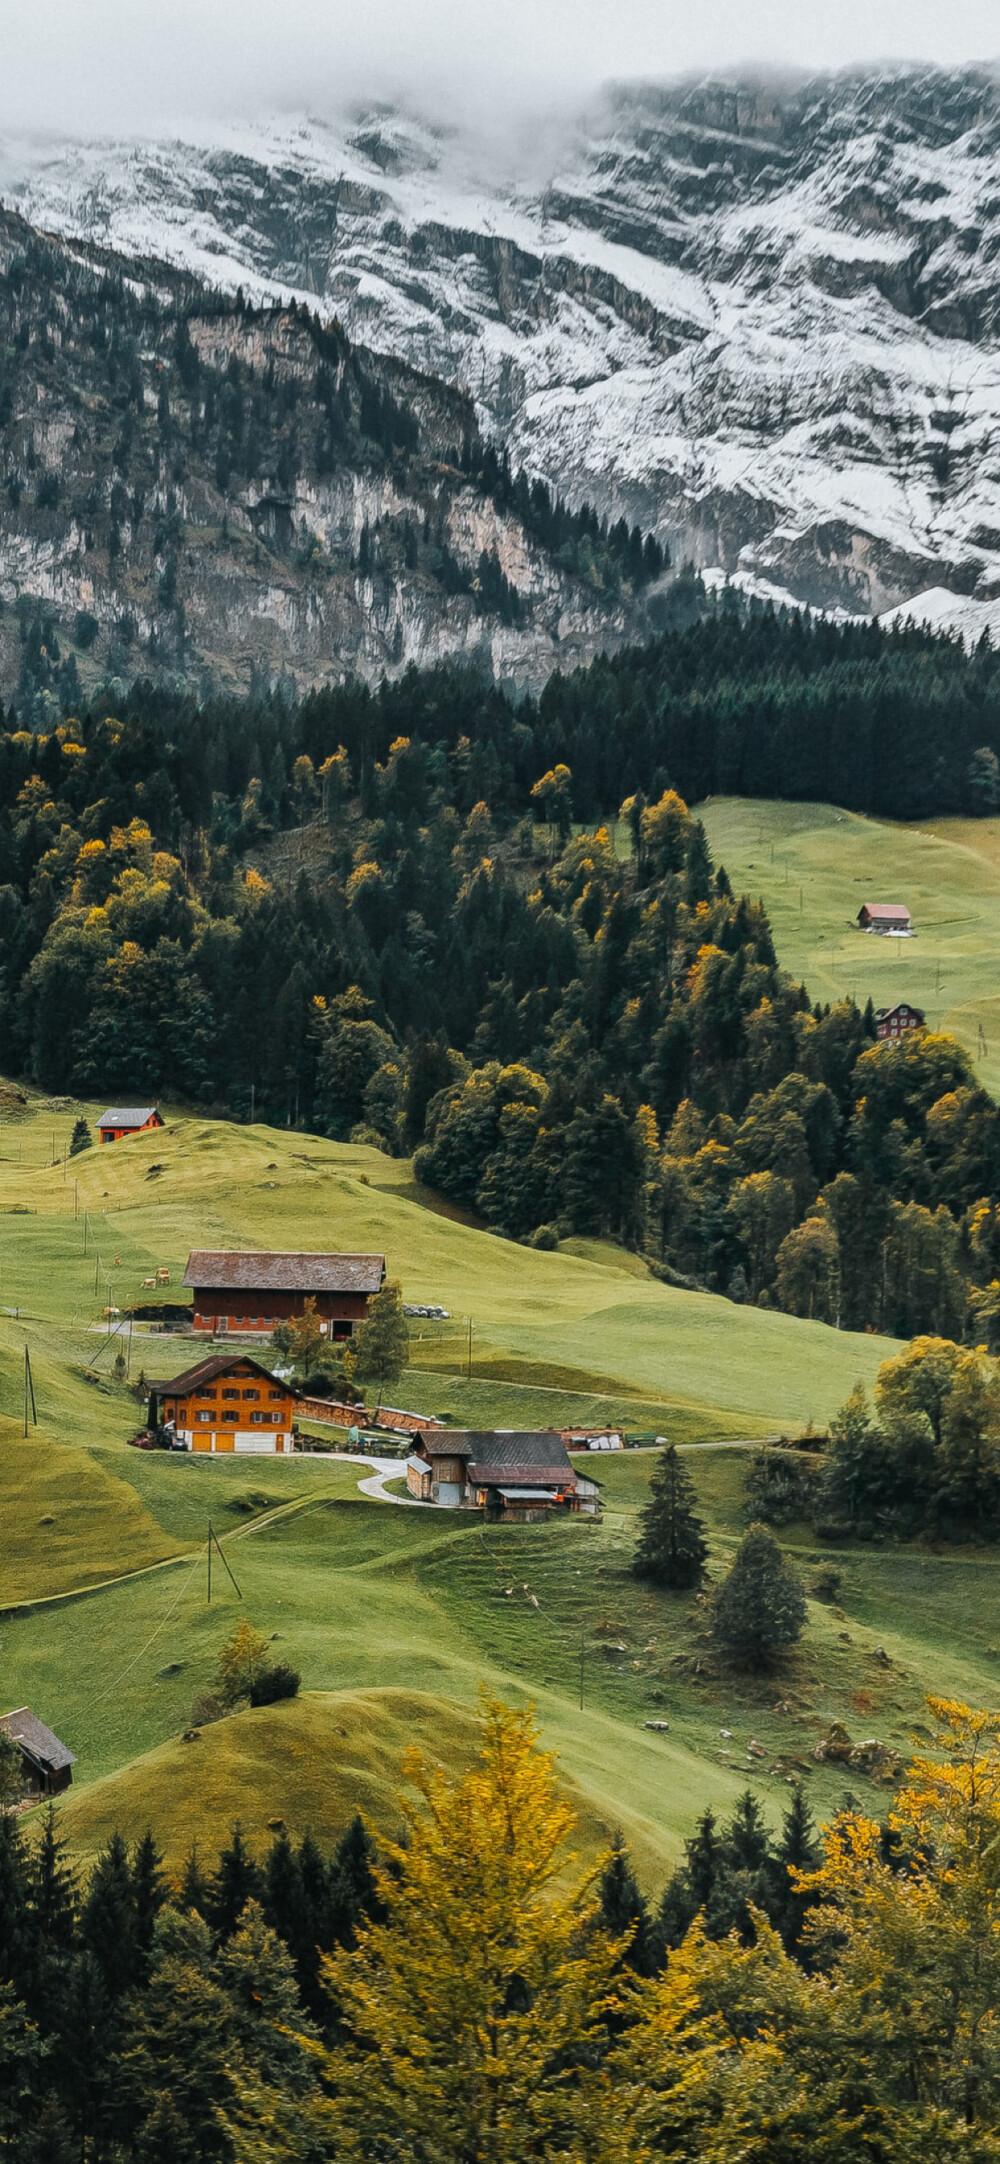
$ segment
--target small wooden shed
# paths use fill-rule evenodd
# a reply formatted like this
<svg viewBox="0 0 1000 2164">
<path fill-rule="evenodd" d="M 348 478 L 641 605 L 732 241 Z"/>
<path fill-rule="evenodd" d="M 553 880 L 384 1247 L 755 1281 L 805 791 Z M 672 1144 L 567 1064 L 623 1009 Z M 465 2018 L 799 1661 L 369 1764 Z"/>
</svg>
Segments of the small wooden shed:
<svg viewBox="0 0 1000 2164">
<path fill-rule="evenodd" d="M 70 1786 L 75 1756 L 45 1724 L 25 1706 L 0 1716 L 0 1729 L 10 1737 L 20 1751 L 26 1798 L 57 1795 Z"/>
</svg>

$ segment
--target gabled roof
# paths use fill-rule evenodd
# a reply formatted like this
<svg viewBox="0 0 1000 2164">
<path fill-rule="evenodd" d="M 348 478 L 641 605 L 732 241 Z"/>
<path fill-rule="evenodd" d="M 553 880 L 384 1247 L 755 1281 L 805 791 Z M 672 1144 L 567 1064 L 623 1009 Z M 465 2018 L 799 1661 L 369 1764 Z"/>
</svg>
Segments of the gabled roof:
<svg viewBox="0 0 1000 2164">
<path fill-rule="evenodd" d="M 893 920 L 901 918 L 909 919 L 910 912 L 907 906 L 900 903 L 887 903 L 866 901 L 861 906 L 864 911 L 875 920 Z"/>
<path fill-rule="evenodd" d="M 102 1114 L 96 1123 L 99 1128 L 110 1127 L 126 1129 L 140 1129 L 152 1118 L 158 1116 L 158 1107 L 154 1105 L 145 1107 L 111 1107 Z"/>
<path fill-rule="evenodd" d="M 291 1291 L 313 1294 L 323 1292 L 372 1294 L 379 1291 L 385 1274 L 385 1259 L 383 1255 L 298 1252 L 194 1251 L 190 1253 L 182 1284 L 197 1289 L 214 1288 L 253 1291 Z"/>
<path fill-rule="evenodd" d="M 26 1706 L 0 1716 L 0 1726 L 18 1745 L 26 1756 L 47 1773 L 65 1770 L 76 1762 L 75 1755 Z"/>
<path fill-rule="evenodd" d="M 182 1395 L 234 1371 L 239 1367 L 246 1367 L 269 1383 L 273 1383 L 297 1399 L 301 1394 L 291 1383 L 274 1375 L 272 1371 L 243 1351 L 235 1351 L 208 1356 L 180 1374 L 168 1380 L 153 1380 L 150 1385 L 151 1394 L 159 1398 Z"/>
<path fill-rule="evenodd" d="M 875 1022 L 884 1021 L 901 1012 L 905 1012 L 919 1018 L 920 1022 L 924 1022 L 924 1011 L 909 1001 L 901 1000 L 888 1007 L 882 1007 L 875 1010 Z"/>
</svg>

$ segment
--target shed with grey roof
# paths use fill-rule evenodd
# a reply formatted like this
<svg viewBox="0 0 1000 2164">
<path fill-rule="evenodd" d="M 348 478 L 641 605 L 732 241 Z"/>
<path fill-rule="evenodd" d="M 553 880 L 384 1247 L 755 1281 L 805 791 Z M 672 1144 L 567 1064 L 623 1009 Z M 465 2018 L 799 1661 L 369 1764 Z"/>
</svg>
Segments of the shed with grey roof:
<svg viewBox="0 0 1000 2164">
<path fill-rule="evenodd" d="M 60 1793 L 70 1785 L 75 1756 L 61 1740 L 26 1706 L 0 1716 L 0 1728 L 16 1745 L 20 1753 L 26 1795 L 48 1796 Z"/>
</svg>

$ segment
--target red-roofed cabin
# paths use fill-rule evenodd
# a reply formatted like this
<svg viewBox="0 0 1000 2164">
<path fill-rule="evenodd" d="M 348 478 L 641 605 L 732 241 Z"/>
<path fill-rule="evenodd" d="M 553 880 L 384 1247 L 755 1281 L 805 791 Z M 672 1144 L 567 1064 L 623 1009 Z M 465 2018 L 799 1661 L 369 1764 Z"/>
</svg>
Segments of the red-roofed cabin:
<svg viewBox="0 0 1000 2164">
<path fill-rule="evenodd" d="M 904 905 L 892 903 L 865 902 L 858 913 L 857 922 L 861 929 L 882 934 L 897 933 L 908 933 L 912 931 L 912 920 L 910 910 Z"/>
<path fill-rule="evenodd" d="M 164 1123 L 157 1106 L 143 1107 L 112 1107 L 105 1111 L 97 1122 L 100 1144 L 107 1144 L 137 1133 L 162 1128 Z"/>
<path fill-rule="evenodd" d="M 230 1332 L 269 1333 L 277 1324 L 302 1314 L 309 1299 L 326 1334 L 337 1341 L 349 1339 L 358 1323 L 366 1319 L 370 1299 L 380 1290 L 385 1278 L 385 1258 L 380 1255 L 341 1255 L 325 1253 L 259 1253 L 239 1251 L 192 1251 L 183 1281 L 193 1292 L 193 1326 L 196 1331 L 217 1335 Z"/>
</svg>

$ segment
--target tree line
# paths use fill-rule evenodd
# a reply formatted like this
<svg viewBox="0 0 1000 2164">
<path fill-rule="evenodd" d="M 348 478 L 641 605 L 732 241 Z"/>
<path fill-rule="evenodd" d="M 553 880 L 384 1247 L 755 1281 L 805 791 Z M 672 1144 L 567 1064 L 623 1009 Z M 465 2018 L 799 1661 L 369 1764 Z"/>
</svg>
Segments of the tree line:
<svg viewBox="0 0 1000 2164">
<path fill-rule="evenodd" d="M 704 1813 L 657 1906 L 642 1891 L 620 1834 L 595 1875 L 581 1875 L 568 1850 L 575 1819 L 528 1713 L 485 1701 L 477 1757 L 457 1776 L 411 1759 L 397 1838 L 373 1839 L 355 1820 L 328 1860 L 309 1836 L 296 1846 L 280 1831 L 259 1862 L 237 1831 L 207 1875 L 194 1853 L 180 1874 L 168 1873 L 149 1835 L 133 1849 L 113 1835 L 87 1876 L 72 1867 L 51 1812 L 38 1833 L 0 1816 L 0 2143 L 13 2164 L 338 2164 L 525 2164 L 644 2164 L 665 2155 L 682 2164 L 860 2164 L 985 2164 L 997 2154 L 1000 2088 L 994 2030 L 1000 1983 L 997 1853 L 1000 1848 L 1000 1723 L 960 1705 L 932 1700 L 939 1755 L 912 1765 L 883 1824 L 848 1804 L 819 1838 L 801 1793 L 794 1793 L 776 1835 L 750 1792 L 725 1824 Z"/>
</svg>

